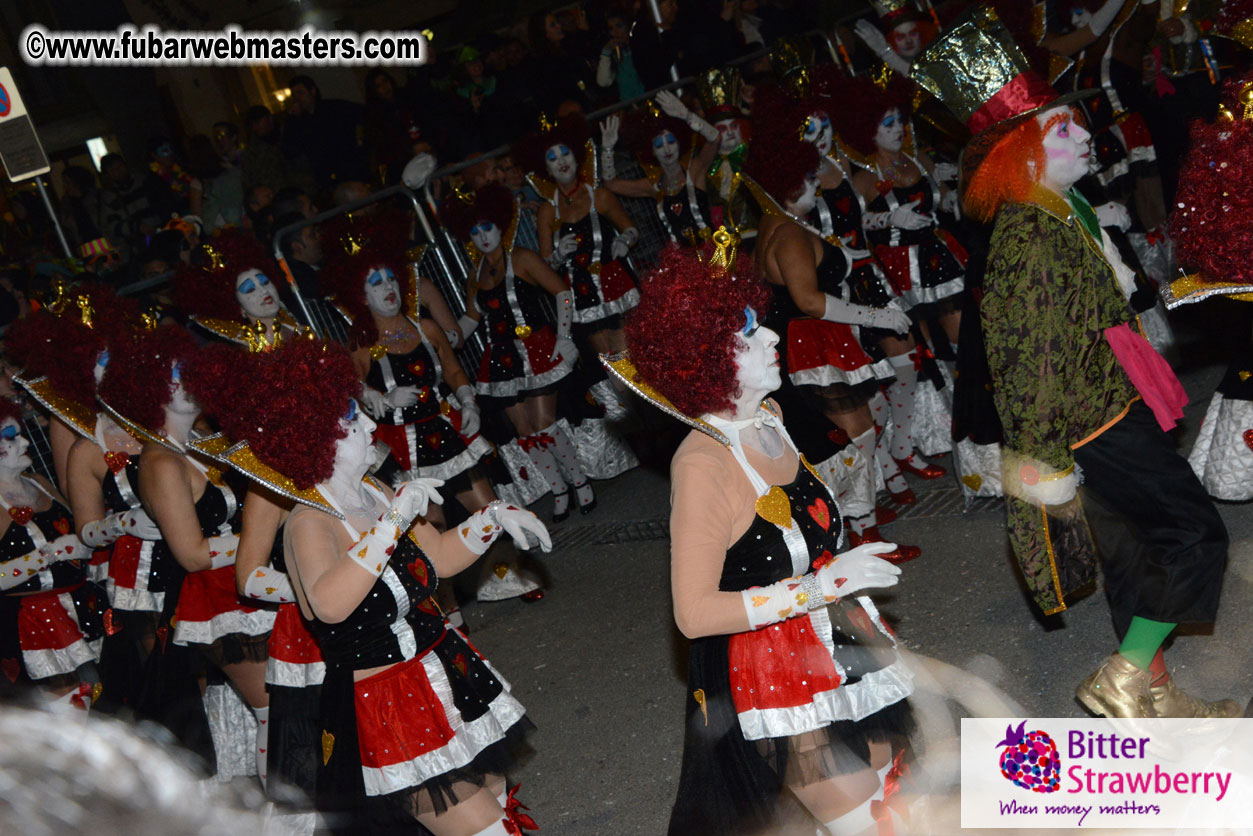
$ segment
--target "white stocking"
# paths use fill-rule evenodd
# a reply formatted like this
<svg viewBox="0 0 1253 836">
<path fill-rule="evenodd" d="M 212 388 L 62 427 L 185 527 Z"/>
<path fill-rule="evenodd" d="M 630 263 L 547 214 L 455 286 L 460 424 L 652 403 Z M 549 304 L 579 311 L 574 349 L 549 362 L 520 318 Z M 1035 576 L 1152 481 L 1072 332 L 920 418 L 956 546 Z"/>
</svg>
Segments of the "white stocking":
<svg viewBox="0 0 1253 836">
<path fill-rule="evenodd" d="M 510 832 L 505 826 L 506 819 L 502 818 L 501 820 L 488 826 L 484 829 L 477 832 L 474 836 L 510 836 Z"/>
<path fill-rule="evenodd" d="M 893 494 L 901 493 L 908 488 L 908 484 L 892 456 L 889 448 L 895 436 L 895 428 L 891 434 L 876 420 L 875 426 L 876 434 L 875 459 L 887 488 Z M 878 391 L 869 402 L 868 406 L 874 416 L 881 416 L 884 422 L 890 420 L 891 408 L 883 391 Z"/>
<path fill-rule="evenodd" d="M 583 485 L 588 481 L 579 463 L 576 449 L 570 438 L 556 422 L 548 427 L 539 431 L 541 436 L 548 436 L 552 438 L 552 452 L 566 480 L 574 486 Z"/>
<path fill-rule="evenodd" d="M 852 810 L 824 825 L 828 832 L 834 836 L 874 836 L 879 832 L 877 823 L 871 811 L 874 802 L 884 800 L 884 781 L 892 766 L 891 760 L 884 767 L 878 770 L 879 786 L 869 798 Z M 894 832 L 903 836 L 906 832 L 900 828 L 900 820 L 896 813 L 888 808 L 896 828 Z"/>
<path fill-rule="evenodd" d="M 915 364 L 919 360 L 918 349 L 915 348 L 905 354 L 889 357 L 896 375 L 896 380 L 887 387 L 887 396 L 889 400 L 893 427 L 891 454 L 895 459 L 904 461 L 914 454 L 913 427 L 914 404 L 917 385 L 917 372 Z M 927 463 L 918 457 L 913 460 L 916 466 L 923 467 Z"/>
<path fill-rule="evenodd" d="M 875 431 L 873 426 L 852 440 L 852 444 L 863 454 L 859 458 L 856 471 L 850 474 L 851 480 L 868 480 L 869 486 L 864 494 L 871 497 L 875 496 L 874 474 L 870 464 L 874 453 L 873 448 L 875 444 Z M 875 525 L 875 514 L 873 506 L 870 513 L 864 516 L 851 518 L 850 525 L 854 533 L 860 536 L 866 529 Z"/>
<path fill-rule="evenodd" d="M 251 707 L 258 724 L 256 739 L 256 763 L 258 776 L 264 790 L 267 784 L 268 736 L 269 731 L 268 720 L 270 708 L 268 706 L 261 708 Z"/>
</svg>

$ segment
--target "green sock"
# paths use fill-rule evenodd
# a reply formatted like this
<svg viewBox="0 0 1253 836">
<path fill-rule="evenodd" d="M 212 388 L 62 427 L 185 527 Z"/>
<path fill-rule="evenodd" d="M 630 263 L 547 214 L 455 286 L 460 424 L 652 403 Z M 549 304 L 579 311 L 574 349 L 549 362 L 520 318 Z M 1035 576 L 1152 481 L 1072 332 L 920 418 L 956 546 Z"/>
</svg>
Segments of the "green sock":
<svg viewBox="0 0 1253 836">
<path fill-rule="evenodd" d="M 1133 615 L 1130 625 L 1118 651 L 1126 659 L 1143 670 L 1148 670 L 1154 656 L 1164 641 L 1175 627 L 1175 623 L 1158 622 Z"/>
</svg>

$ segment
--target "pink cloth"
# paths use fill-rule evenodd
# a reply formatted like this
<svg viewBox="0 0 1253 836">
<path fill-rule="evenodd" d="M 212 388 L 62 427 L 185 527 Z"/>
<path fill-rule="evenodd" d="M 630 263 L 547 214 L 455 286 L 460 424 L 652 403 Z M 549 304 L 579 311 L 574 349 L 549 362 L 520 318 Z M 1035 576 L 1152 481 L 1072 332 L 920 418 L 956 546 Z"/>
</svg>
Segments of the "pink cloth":
<svg viewBox="0 0 1253 836">
<path fill-rule="evenodd" d="M 1167 362 L 1142 336 L 1131 329 L 1128 323 L 1105 329 L 1104 334 L 1117 360 L 1145 402 L 1149 406 L 1163 431 L 1170 431 L 1183 415 L 1183 407 L 1189 402 L 1186 393 Z"/>
</svg>

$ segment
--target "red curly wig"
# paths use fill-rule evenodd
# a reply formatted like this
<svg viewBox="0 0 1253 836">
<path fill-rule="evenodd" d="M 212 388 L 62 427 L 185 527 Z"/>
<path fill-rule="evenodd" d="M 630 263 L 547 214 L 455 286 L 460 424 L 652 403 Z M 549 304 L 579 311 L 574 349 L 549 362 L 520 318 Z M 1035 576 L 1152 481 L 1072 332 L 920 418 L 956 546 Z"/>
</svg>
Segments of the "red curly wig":
<svg viewBox="0 0 1253 836">
<path fill-rule="evenodd" d="M 747 306 L 764 315 L 771 301 L 771 291 L 743 258 L 738 262 L 734 276 L 709 267 L 690 250 L 671 243 L 662 253 L 659 264 L 642 282 L 640 305 L 628 316 L 625 330 L 629 353 L 642 378 L 672 402 L 682 412 L 693 417 L 730 408 L 738 392 L 736 356 Z"/>
<path fill-rule="evenodd" d="M 664 114 L 654 114 L 648 110 L 637 110 L 627 116 L 622 132 L 623 140 L 642 165 L 656 164 L 653 142 L 658 136 L 667 131 L 673 134 L 680 144 L 681 154 L 686 141 L 692 132 L 683 121 Z M 686 144 L 690 148 L 690 140 Z"/>
<path fill-rule="evenodd" d="M 463 200 L 455 193 L 448 194 L 440 206 L 439 217 L 441 222 L 458 240 L 469 241 L 471 229 L 481 221 L 490 221 L 503 231 L 510 225 L 516 208 L 512 194 L 506 187 L 498 184 L 488 184 L 474 192 L 472 202 L 468 203 Z"/>
<path fill-rule="evenodd" d="M 23 411 L 21 405 L 7 398 L 0 398 L 0 423 L 7 419 L 13 419 L 22 429 Z"/>
<path fill-rule="evenodd" d="M 337 442 L 347 434 L 340 422 L 348 410 L 349 400 L 357 397 L 362 389 L 349 353 L 337 343 L 299 338 L 286 341 L 268 353 L 248 354 L 229 346 L 210 347 L 188 366 L 185 376 L 189 390 L 217 421 L 229 439 L 246 442 L 261 461 L 285 475 L 303 490 L 329 479 L 333 472 Z"/>
<path fill-rule="evenodd" d="M 338 242 L 328 255 L 321 272 L 322 288 L 333 296 L 334 302 L 345 310 L 352 319 L 350 343 L 353 348 L 372 346 L 378 341 L 378 334 L 373 317 L 366 303 L 364 281 L 372 267 L 385 267 L 391 270 L 401 286 L 401 293 L 405 291 L 409 273 L 403 251 L 391 243 L 379 243 L 372 239 L 358 243 L 360 248 L 354 255 Z"/>
<path fill-rule="evenodd" d="M 568 116 L 559 120 L 553 128 L 540 132 L 534 132 L 523 136 L 513 146 L 511 157 L 526 173 L 547 177 L 546 153 L 549 148 L 558 144 L 563 144 L 570 148 L 575 158 L 576 166 L 582 165 L 586 151 L 586 143 L 590 135 L 590 129 L 585 119 L 577 116 Z"/>
<path fill-rule="evenodd" d="M 781 111 L 778 118 L 759 122 L 756 136 L 750 145 L 744 171 L 782 206 L 802 192 L 806 178 L 817 171 L 821 162 L 819 153 L 815 145 L 801 138 L 801 128 L 805 120 L 799 109 L 794 106 Z"/>
<path fill-rule="evenodd" d="M 57 315 L 45 308 L 16 322 L 5 337 L 5 353 L 22 368 L 27 378 L 46 376 L 54 392 L 59 396 L 89 407 L 94 407 L 96 392 L 95 365 L 102 351 L 125 338 L 140 322 L 138 305 L 131 299 L 117 296 L 110 287 L 99 283 L 88 283 L 69 289 L 64 315 Z M 84 295 L 88 298 L 92 312 L 92 323 L 90 327 L 83 323 L 76 299 Z"/>
<path fill-rule="evenodd" d="M 990 222 L 1004 203 L 1021 201 L 1029 195 L 1044 172 L 1047 161 L 1043 146 L 1044 132 L 1033 115 L 1004 130 L 991 129 L 977 136 L 968 145 L 962 158 L 966 185 L 962 204 L 969 215 L 984 223 Z"/>
<path fill-rule="evenodd" d="M 98 390 L 100 399 L 126 418 L 153 432 L 159 432 L 164 428 L 165 408 L 171 401 L 175 387 L 172 370 L 175 363 L 186 369 L 200 350 L 194 337 L 183 326 L 163 325 L 154 330 L 142 330 L 110 349 L 110 360 Z"/>
<path fill-rule="evenodd" d="M 186 314 L 203 318 L 238 320 L 243 316 L 236 294 L 235 281 L 239 274 L 250 269 L 259 269 L 273 281 L 278 281 L 279 270 L 250 231 L 237 228 L 226 228 L 202 244 L 202 252 L 197 254 L 197 264 L 182 265 L 176 270 L 173 280 L 173 293 L 176 306 Z"/>
<path fill-rule="evenodd" d="M 876 152 L 875 135 L 885 114 L 893 108 L 899 109 L 903 117 L 908 118 L 910 114 L 909 101 L 894 90 L 883 90 L 868 79 L 860 76 L 846 81 L 836 89 L 834 100 L 836 104 L 829 112 L 836 131 L 845 145 L 860 154 L 868 156 Z"/>
</svg>

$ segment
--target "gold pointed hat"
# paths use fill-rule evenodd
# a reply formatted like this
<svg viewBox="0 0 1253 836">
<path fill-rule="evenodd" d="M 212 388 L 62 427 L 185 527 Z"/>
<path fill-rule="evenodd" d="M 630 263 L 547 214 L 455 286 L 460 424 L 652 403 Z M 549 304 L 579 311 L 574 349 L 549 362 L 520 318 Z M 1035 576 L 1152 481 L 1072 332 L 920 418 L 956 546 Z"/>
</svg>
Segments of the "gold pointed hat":
<svg viewBox="0 0 1253 836">
<path fill-rule="evenodd" d="M 769 56 L 772 70 L 779 83 L 792 98 L 800 100 L 809 96 L 812 79 L 812 68 L 814 64 L 814 53 L 812 45 L 805 37 L 785 36 L 778 39 L 770 49 Z"/>
<path fill-rule="evenodd" d="M 739 71 L 734 67 L 709 69 L 697 76 L 696 91 L 705 112 L 705 118 L 712 123 L 726 119 L 739 119 L 744 117 L 739 105 L 742 80 Z"/>
<path fill-rule="evenodd" d="M 343 515 L 331 505 L 317 488 L 302 489 L 281 473 L 258 459 L 246 441 L 233 442 L 221 432 L 189 442 L 189 447 L 221 465 L 232 468 L 275 493 L 286 498 L 309 506 L 343 519 Z"/>
</svg>

